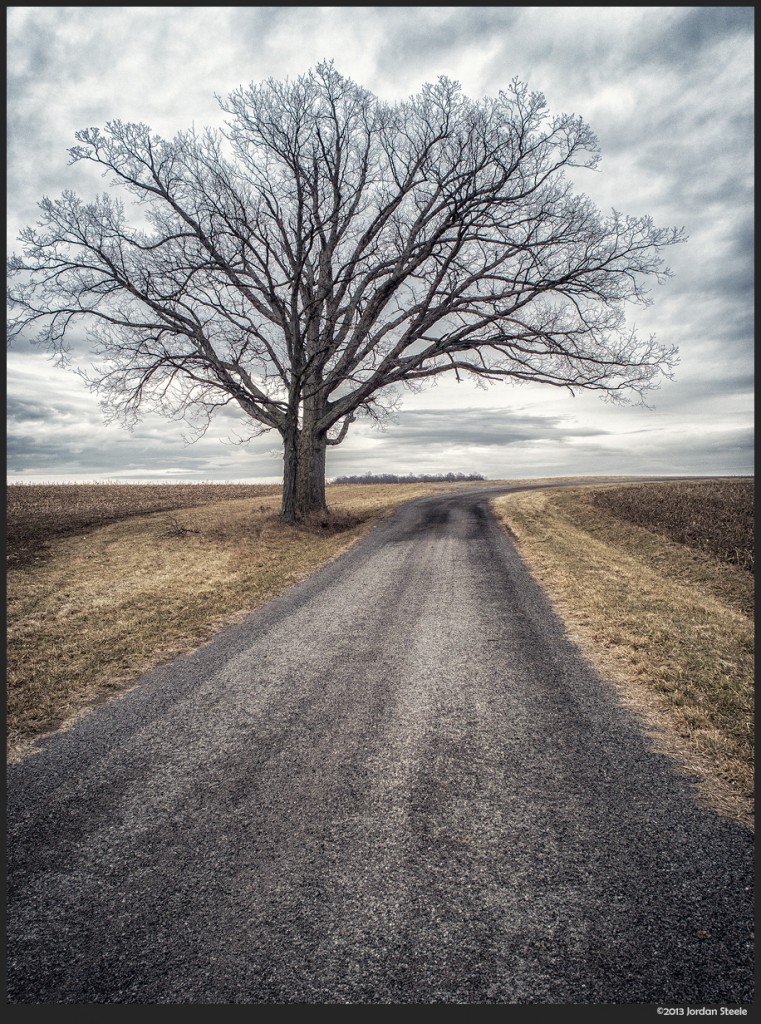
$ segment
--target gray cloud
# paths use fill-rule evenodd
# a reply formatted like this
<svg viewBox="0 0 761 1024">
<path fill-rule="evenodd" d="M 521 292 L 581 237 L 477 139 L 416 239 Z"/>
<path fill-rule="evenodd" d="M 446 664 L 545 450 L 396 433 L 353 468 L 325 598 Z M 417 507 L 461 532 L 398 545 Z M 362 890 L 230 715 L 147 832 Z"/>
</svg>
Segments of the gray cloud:
<svg viewBox="0 0 761 1024">
<path fill-rule="evenodd" d="M 451 78 L 458 77 L 446 69 L 460 63 L 462 47 L 475 47 L 487 45 L 508 35 L 520 20 L 520 9 L 506 7 L 502 8 L 465 7 L 447 8 L 436 7 L 426 8 L 413 7 L 390 9 L 395 13 L 386 24 L 385 38 L 381 40 L 375 60 L 376 68 L 382 69 L 384 75 L 389 76 L 400 69 L 407 73 L 418 67 L 439 67 L 437 74 L 446 74 Z"/>
<path fill-rule="evenodd" d="M 606 429 L 580 424 L 573 424 L 556 415 L 542 415 L 526 410 L 512 410 L 497 406 L 488 406 L 483 408 L 454 410 L 447 408 L 400 411 L 386 431 L 390 443 L 397 447 L 411 447 L 423 449 L 432 445 L 464 445 L 478 447 L 508 447 L 529 442 L 547 441 L 562 444 L 576 437 L 596 436 L 608 433 Z"/>
<path fill-rule="evenodd" d="M 179 432 L 166 426 L 140 429 L 132 434 L 94 422 L 86 432 L 80 416 L 76 432 L 60 427 L 68 417 L 59 415 L 47 421 L 59 429 L 29 432 L 29 418 L 20 423 L 11 419 L 7 433 L 7 466 L 10 477 L 41 478 L 148 479 L 169 476 L 190 480 L 227 480 L 265 477 L 275 479 L 283 472 L 280 456 L 268 452 L 265 442 L 253 450 L 225 444 L 224 436 L 212 434 L 193 445 L 186 445 Z"/>
<path fill-rule="evenodd" d="M 655 38 L 651 35 L 644 36 L 631 48 L 631 61 L 644 64 L 650 63 L 689 70 L 704 52 L 713 50 L 717 45 L 736 38 L 747 38 L 754 30 L 754 13 L 751 7 L 692 7 L 670 11 L 670 24 L 667 31 Z"/>
</svg>

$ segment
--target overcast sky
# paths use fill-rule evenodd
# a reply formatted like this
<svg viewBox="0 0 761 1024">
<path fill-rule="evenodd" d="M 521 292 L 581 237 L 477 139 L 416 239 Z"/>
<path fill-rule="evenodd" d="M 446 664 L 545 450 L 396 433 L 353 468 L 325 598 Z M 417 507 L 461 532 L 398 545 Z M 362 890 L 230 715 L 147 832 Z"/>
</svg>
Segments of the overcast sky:
<svg viewBox="0 0 761 1024">
<path fill-rule="evenodd" d="M 404 395 L 400 411 L 382 433 L 365 423 L 354 424 L 345 443 L 328 451 L 328 476 L 369 472 L 478 472 L 491 479 L 583 474 L 751 474 L 753 470 L 753 7 L 10 7 L 8 11 L 8 250 L 21 253 L 17 231 L 36 220 L 38 200 L 72 188 L 89 201 L 105 184 L 85 168 L 66 166 L 75 131 L 114 119 L 144 122 L 165 138 L 192 125 L 222 127 L 225 117 L 215 99 L 242 84 L 299 75 L 324 59 L 334 59 L 338 70 L 385 100 L 407 97 L 441 74 L 457 80 L 472 99 L 495 94 L 517 77 L 545 95 L 551 112 L 580 114 L 597 134 L 603 156 L 598 170 L 573 179 L 604 210 L 651 216 L 658 227 L 684 227 L 690 240 L 666 253 L 675 277 L 654 291 L 652 307 L 631 309 L 628 323 L 681 351 L 675 377 L 650 397 L 651 409 L 607 404 L 592 394 L 576 395 L 539 385 L 496 384 L 484 390 L 444 377 L 419 395 Z M 278 434 L 269 434 L 245 445 L 235 443 L 237 420 L 229 414 L 195 444 L 187 444 L 182 425 L 150 414 L 131 432 L 105 421 L 97 402 L 74 372 L 56 368 L 46 354 L 18 341 L 7 354 L 8 479 L 12 481 L 120 480 L 277 481 L 282 467 Z"/>
</svg>

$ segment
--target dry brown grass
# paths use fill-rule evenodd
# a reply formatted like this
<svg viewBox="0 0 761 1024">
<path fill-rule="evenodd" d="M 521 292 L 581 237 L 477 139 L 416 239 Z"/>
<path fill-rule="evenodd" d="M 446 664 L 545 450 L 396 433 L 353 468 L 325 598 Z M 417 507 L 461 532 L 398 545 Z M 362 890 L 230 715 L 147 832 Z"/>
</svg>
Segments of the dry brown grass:
<svg viewBox="0 0 761 1024">
<path fill-rule="evenodd" d="M 452 487 L 448 485 L 348 485 L 329 489 L 330 516 L 298 530 L 282 526 L 278 519 L 280 488 L 258 488 L 253 496 L 231 498 L 224 488 L 174 492 L 109 491 L 109 484 L 85 493 L 74 523 L 67 522 L 61 495 L 37 494 L 48 499 L 33 536 L 44 536 L 44 557 L 18 561 L 7 573 L 8 618 L 7 655 L 9 757 L 16 759 L 32 748 L 35 739 L 78 717 L 98 702 L 123 692 L 142 672 L 209 639 L 222 625 L 235 622 L 336 557 L 384 515 L 403 501 Z M 88 529 L 83 522 L 97 504 L 111 521 Z M 140 514 L 134 510 L 143 500 L 159 501 L 162 511 Z M 196 496 L 202 500 L 195 508 L 182 505 Z"/>
<path fill-rule="evenodd" d="M 517 539 L 521 553 L 552 599 L 570 635 L 605 677 L 616 683 L 625 702 L 637 712 L 651 731 L 659 747 L 700 779 L 702 796 L 710 805 L 749 824 L 753 818 L 753 757 L 754 599 L 752 574 L 615 516 L 612 491 L 603 508 L 590 487 L 566 490 L 521 493 L 494 500 L 495 511 Z M 663 501 L 673 501 L 673 492 L 663 491 Z"/>
</svg>

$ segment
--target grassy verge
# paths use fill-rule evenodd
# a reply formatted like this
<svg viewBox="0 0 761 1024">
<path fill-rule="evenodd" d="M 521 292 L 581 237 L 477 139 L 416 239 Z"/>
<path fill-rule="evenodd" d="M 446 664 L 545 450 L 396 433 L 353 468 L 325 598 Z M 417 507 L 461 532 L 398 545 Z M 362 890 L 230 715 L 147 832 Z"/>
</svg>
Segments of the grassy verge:
<svg viewBox="0 0 761 1024">
<path fill-rule="evenodd" d="M 77 718 L 98 702 L 121 693 L 144 671 L 208 640 L 222 625 L 234 623 L 336 557 L 402 501 L 452 488 L 446 484 L 341 486 L 329 489 L 330 520 L 307 529 L 291 530 L 278 523 L 279 491 L 226 501 L 224 489 L 215 502 L 204 491 L 204 503 L 196 507 L 172 507 L 148 514 L 136 514 L 130 497 L 128 518 L 117 519 L 118 508 L 108 514 L 116 520 L 71 536 L 52 536 L 45 543 L 44 558 L 10 567 L 7 576 L 8 617 L 7 621 L 8 757 L 14 761 L 29 751 L 37 738 Z"/>
<path fill-rule="evenodd" d="M 522 555 L 564 619 L 569 635 L 604 676 L 616 684 L 624 700 L 648 727 L 658 748 L 700 779 L 702 797 L 713 807 L 751 825 L 753 817 L 753 675 L 754 671 L 753 574 L 625 521 L 593 502 L 591 487 L 566 490 L 520 493 L 493 500 L 497 515 L 516 538 Z"/>
</svg>

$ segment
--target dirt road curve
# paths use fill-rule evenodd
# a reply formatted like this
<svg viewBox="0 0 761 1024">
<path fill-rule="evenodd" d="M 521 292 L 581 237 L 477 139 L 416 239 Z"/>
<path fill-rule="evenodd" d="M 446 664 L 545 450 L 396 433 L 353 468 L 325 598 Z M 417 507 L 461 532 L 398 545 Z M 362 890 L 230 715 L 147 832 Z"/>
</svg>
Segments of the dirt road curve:
<svg viewBox="0 0 761 1024">
<path fill-rule="evenodd" d="M 7 1000 L 14 1003 L 563 1003 L 748 1004 L 752 997 L 753 878 L 751 833 L 694 803 L 692 785 L 655 754 L 608 687 L 580 660 L 506 537 L 490 516 L 485 493 L 433 497 L 408 505 L 340 560 L 196 653 L 152 674 L 132 694 L 97 711 L 25 763 L 9 769 Z"/>
</svg>

